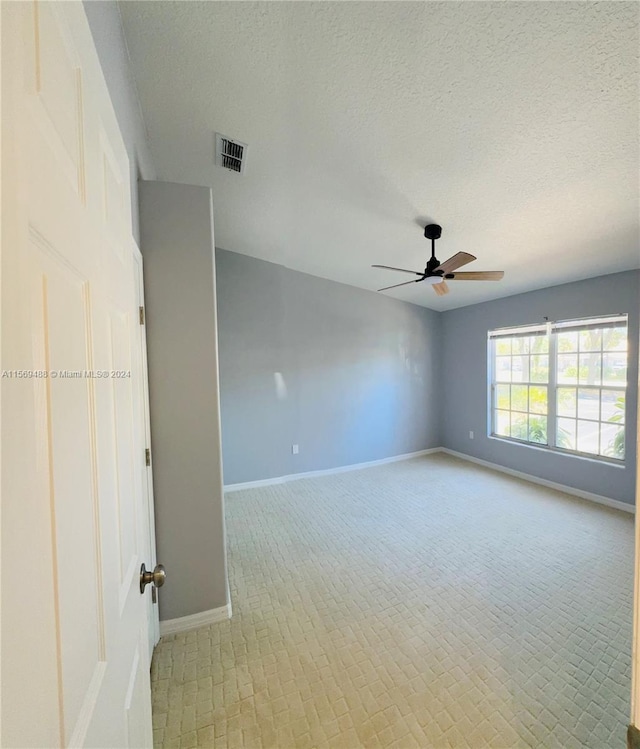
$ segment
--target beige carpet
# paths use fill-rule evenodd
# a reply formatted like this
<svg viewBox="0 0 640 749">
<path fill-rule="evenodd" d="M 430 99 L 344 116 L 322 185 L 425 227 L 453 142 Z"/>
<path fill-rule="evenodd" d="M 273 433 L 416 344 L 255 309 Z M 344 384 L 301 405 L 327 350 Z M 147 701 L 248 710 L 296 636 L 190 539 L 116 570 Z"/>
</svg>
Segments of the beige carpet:
<svg viewBox="0 0 640 749">
<path fill-rule="evenodd" d="M 407 747 L 609 749 L 624 748 L 630 689 L 633 523 L 630 515 L 576 499 L 441 454 L 354 472 L 228 494 L 227 513 L 233 620 L 189 633 L 162 638 L 152 668 L 156 747 L 306 748 Z"/>
</svg>

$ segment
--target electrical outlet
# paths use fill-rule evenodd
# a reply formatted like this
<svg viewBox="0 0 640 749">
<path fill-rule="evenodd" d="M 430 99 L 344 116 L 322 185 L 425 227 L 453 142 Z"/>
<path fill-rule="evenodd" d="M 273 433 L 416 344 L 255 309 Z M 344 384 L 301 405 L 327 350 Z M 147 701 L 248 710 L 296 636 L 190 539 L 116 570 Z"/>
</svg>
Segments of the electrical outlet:
<svg viewBox="0 0 640 749">
<path fill-rule="evenodd" d="M 292 454 L 296 455 L 297 454 L 299 453 L 299 445 L 297 444 L 293 444 L 292 447 Z"/>
<path fill-rule="evenodd" d="M 474 439 L 474 433 L 473 431 L 469 431 L 469 437 L 470 439 Z"/>
</svg>

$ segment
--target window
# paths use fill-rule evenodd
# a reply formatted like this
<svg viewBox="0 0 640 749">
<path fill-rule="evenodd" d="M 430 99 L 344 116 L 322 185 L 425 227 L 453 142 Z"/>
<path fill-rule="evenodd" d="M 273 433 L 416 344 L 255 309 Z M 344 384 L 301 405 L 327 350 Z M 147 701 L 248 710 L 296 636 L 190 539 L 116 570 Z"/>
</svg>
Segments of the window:
<svg viewBox="0 0 640 749">
<path fill-rule="evenodd" d="M 491 435 L 526 443 L 616 460 L 623 460 L 625 453 L 625 418 L 627 359 L 627 315 L 621 315 L 490 331 Z"/>
</svg>

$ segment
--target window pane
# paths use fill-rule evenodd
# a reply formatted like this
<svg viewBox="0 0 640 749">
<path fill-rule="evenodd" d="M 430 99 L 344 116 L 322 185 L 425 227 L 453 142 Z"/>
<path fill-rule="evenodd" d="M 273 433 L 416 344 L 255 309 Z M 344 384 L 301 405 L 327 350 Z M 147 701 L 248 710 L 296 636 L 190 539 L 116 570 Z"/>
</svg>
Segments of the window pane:
<svg viewBox="0 0 640 749">
<path fill-rule="evenodd" d="M 557 418 L 556 441 L 556 446 L 565 449 L 575 449 L 576 435 L 576 420 L 565 418 Z"/>
<path fill-rule="evenodd" d="M 587 385 L 600 385 L 601 355 L 598 351 L 598 353 L 580 354 L 579 361 L 579 383 Z"/>
<path fill-rule="evenodd" d="M 619 459 L 623 459 L 625 455 L 625 440 L 624 427 L 613 424 L 601 424 L 600 454 Z"/>
<path fill-rule="evenodd" d="M 496 385 L 495 394 L 495 407 L 499 409 L 510 410 L 510 385 L 504 385 L 500 384 Z"/>
<path fill-rule="evenodd" d="M 579 341 L 580 351 L 591 352 L 600 351 L 602 342 L 602 331 L 599 329 L 588 330 L 580 331 L 579 336 Z"/>
<path fill-rule="evenodd" d="M 577 421 L 577 450 L 586 453 L 598 454 L 599 448 L 600 426 L 599 422 L 581 421 Z"/>
<path fill-rule="evenodd" d="M 531 386 L 529 389 L 529 409 L 530 413 L 547 414 L 547 387 L 539 387 Z M 545 421 L 545 432 L 546 430 L 546 419 Z"/>
<path fill-rule="evenodd" d="M 496 357 L 496 369 L 495 373 L 496 381 L 501 382 L 511 382 L 511 357 Z"/>
<path fill-rule="evenodd" d="M 601 398 L 601 420 L 604 422 L 610 422 L 623 424 L 625 419 L 625 391 L 611 391 L 603 390 Z"/>
<path fill-rule="evenodd" d="M 495 420 L 495 434 L 502 436 L 510 436 L 510 416 L 509 412 L 505 411 L 496 411 Z"/>
<path fill-rule="evenodd" d="M 544 416 L 529 416 L 529 441 L 541 444 L 547 444 L 547 418 Z"/>
<path fill-rule="evenodd" d="M 577 373 L 578 357 L 574 354 L 558 354 L 557 359 L 557 382 L 565 384 L 577 384 Z"/>
<path fill-rule="evenodd" d="M 616 353 L 603 354 L 603 384 L 610 385 L 622 384 L 626 383 L 626 353 L 622 352 Z"/>
<path fill-rule="evenodd" d="M 528 412 L 528 387 L 525 385 L 511 385 L 511 409 L 515 411 Z"/>
<path fill-rule="evenodd" d="M 512 356 L 512 382 L 529 382 L 529 356 Z"/>
<path fill-rule="evenodd" d="M 600 418 L 600 393 L 599 389 L 584 389 L 582 388 L 578 390 L 578 419 L 588 419 L 598 421 Z"/>
<path fill-rule="evenodd" d="M 578 345 L 578 332 L 562 332 L 558 333 L 557 339 L 558 353 L 574 352 L 577 351 Z"/>
<path fill-rule="evenodd" d="M 548 369 L 549 365 L 548 360 L 549 359 L 548 355 L 536 355 L 531 356 L 530 382 L 543 383 L 548 383 Z"/>
<path fill-rule="evenodd" d="M 559 416 L 564 416 L 574 418 L 576 417 L 576 407 L 577 401 L 575 388 L 557 388 L 557 412 Z"/>
<path fill-rule="evenodd" d="M 609 329 L 604 331 L 603 342 L 603 349 L 606 351 L 625 351 L 627 348 L 627 327 L 620 327 L 618 328 Z"/>
<path fill-rule="evenodd" d="M 528 419 L 527 415 L 515 413 L 511 412 L 511 432 L 510 437 L 526 441 L 528 438 Z"/>
<path fill-rule="evenodd" d="M 527 337 L 520 337 L 512 339 L 512 352 L 515 356 L 515 354 L 529 354 L 529 343 L 530 339 L 527 335 Z"/>
<path fill-rule="evenodd" d="M 547 335 L 538 335 L 531 337 L 530 350 L 532 354 L 544 354 L 548 353 L 549 340 Z"/>
<path fill-rule="evenodd" d="M 504 355 L 511 355 L 511 343 L 512 339 L 508 338 L 506 339 L 497 339 L 495 342 L 495 351 L 497 356 Z"/>
</svg>

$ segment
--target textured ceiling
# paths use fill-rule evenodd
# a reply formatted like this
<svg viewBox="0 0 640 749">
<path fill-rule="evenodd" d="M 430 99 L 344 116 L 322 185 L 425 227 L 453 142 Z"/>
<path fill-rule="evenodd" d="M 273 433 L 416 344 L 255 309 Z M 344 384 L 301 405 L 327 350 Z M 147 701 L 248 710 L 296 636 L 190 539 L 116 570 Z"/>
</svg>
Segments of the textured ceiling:
<svg viewBox="0 0 640 749">
<path fill-rule="evenodd" d="M 463 270 L 506 270 L 505 280 L 497 283 L 450 283 L 451 293 L 441 299 L 424 283 L 389 292 L 397 298 L 442 310 L 551 285 L 640 266 L 639 227 L 638 33 L 640 6 L 637 2 L 127 2 L 120 4 L 134 72 L 159 179 L 213 186 L 217 246 L 370 290 L 409 278 L 368 267 L 374 263 L 421 269 L 430 250 L 421 229 L 428 220 L 444 226 L 437 254 L 441 261 L 461 250 L 479 257 Z M 239 176 L 213 165 L 213 133 L 217 131 L 249 144 L 246 174 Z"/>
</svg>

